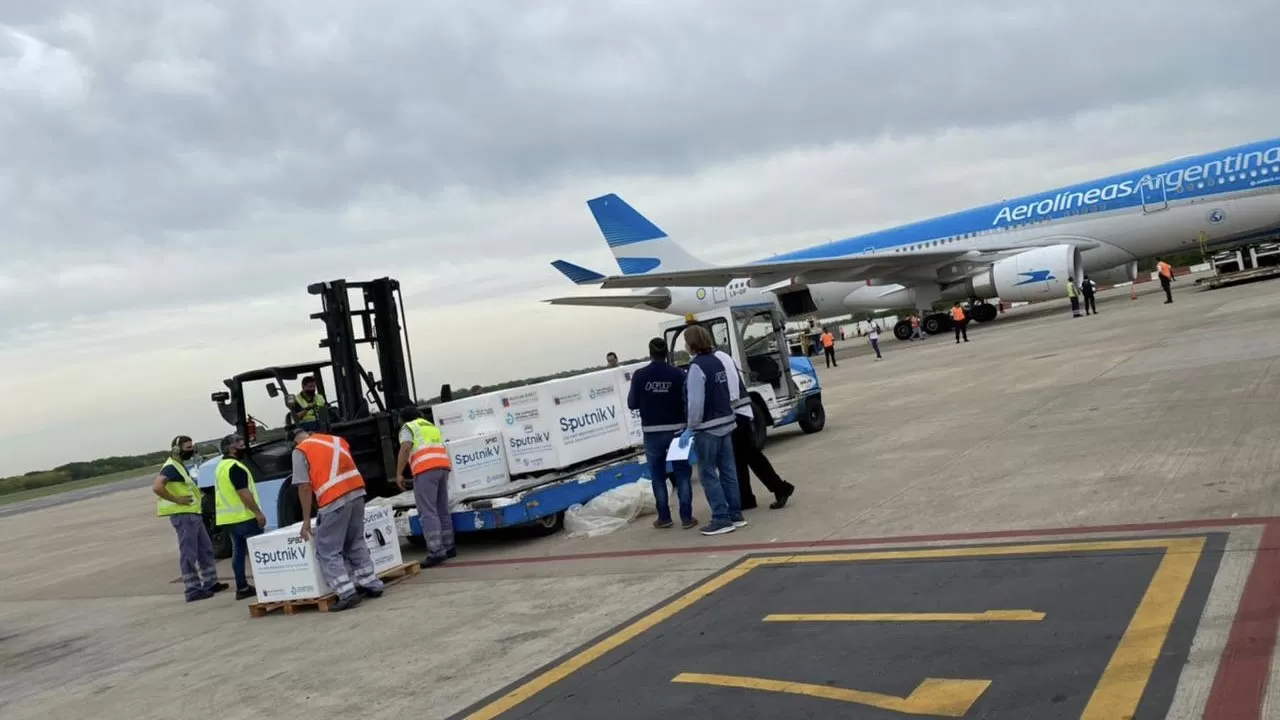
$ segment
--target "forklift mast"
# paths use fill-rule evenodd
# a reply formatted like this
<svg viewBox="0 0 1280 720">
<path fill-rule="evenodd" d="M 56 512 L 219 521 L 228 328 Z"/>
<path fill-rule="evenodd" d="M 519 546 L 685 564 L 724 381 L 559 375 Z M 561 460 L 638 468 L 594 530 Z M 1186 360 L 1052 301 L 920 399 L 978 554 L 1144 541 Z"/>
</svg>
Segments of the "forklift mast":
<svg viewBox="0 0 1280 720">
<path fill-rule="evenodd" d="M 412 359 L 406 328 L 402 323 L 403 305 L 399 281 L 384 277 L 367 281 L 334 280 L 308 285 L 308 293 L 321 296 L 322 310 L 310 317 L 324 321 L 327 336 L 318 345 L 329 350 L 335 384 L 334 399 L 349 419 L 368 416 L 370 412 L 389 412 L 416 404 L 416 384 L 411 369 Z M 359 364 L 358 346 L 367 343 L 375 349 L 378 359 L 379 379 Z M 352 309 L 350 290 L 362 291 L 364 307 Z M 372 400 L 376 408 L 367 407 L 366 397 Z M 357 328 L 354 321 L 358 318 L 360 322 Z"/>
</svg>

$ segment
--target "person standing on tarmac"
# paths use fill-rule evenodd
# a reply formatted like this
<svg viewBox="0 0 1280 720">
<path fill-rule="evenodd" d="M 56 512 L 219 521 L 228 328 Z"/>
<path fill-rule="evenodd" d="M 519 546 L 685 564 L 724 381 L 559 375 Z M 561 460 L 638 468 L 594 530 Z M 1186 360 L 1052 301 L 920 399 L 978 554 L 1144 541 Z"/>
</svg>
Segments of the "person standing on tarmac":
<svg viewBox="0 0 1280 720">
<path fill-rule="evenodd" d="M 1070 302 L 1073 317 L 1080 317 L 1080 311 L 1079 294 L 1073 278 L 1068 278 L 1066 288 L 1067 295 Z"/>
<path fill-rule="evenodd" d="M 627 400 L 628 409 L 640 411 L 646 461 L 654 493 L 658 517 L 652 525 L 660 530 L 673 526 L 667 489 L 667 455 L 671 443 L 686 426 L 685 390 L 686 384 L 685 371 L 668 363 L 669 350 L 663 338 L 655 337 L 648 342 L 650 362 L 633 373 Z M 691 529 L 698 521 L 692 514 L 692 469 L 688 461 L 671 462 L 671 474 L 676 492 L 682 529 Z"/>
<path fill-rule="evenodd" d="M 825 328 L 820 336 L 820 340 L 824 350 L 826 367 L 838 367 L 835 356 L 834 347 L 835 339 L 829 328 Z"/>
<path fill-rule="evenodd" d="M 251 471 L 242 461 L 247 447 L 239 434 L 230 434 L 223 438 L 221 444 L 222 459 L 216 467 L 214 488 L 216 505 L 215 525 L 225 528 L 231 539 L 232 545 L 231 564 L 236 586 L 236 601 L 256 596 L 256 589 L 248 583 L 245 568 L 248 538 L 261 534 L 267 522 L 261 508 L 255 480 Z"/>
<path fill-rule="evenodd" d="M 1171 283 L 1174 279 L 1171 266 L 1161 258 L 1158 258 L 1156 266 L 1161 286 L 1166 296 L 1165 304 L 1169 304 L 1173 302 L 1171 291 Z"/>
<path fill-rule="evenodd" d="M 384 584 L 377 575 L 364 536 L 365 482 L 355 465 L 347 441 L 334 435 L 310 432 L 301 426 L 296 426 L 289 432 L 296 446 L 292 453 L 293 473 L 302 509 L 301 538 L 308 541 L 314 537 L 314 548 L 321 575 L 331 590 L 338 595 L 338 601 L 329 607 L 331 611 L 340 611 L 359 605 L 362 596 L 377 598 L 382 595 Z M 311 522 L 313 497 L 318 505 L 314 534 Z M 354 569 L 354 582 L 348 571 L 348 565 Z"/>
<path fill-rule="evenodd" d="M 748 524 L 742 514 L 731 432 L 736 428 L 735 412 L 730 401 L 728 375 L 724 367 L 714 355 L 715 345 L 709 331 L 700 325 L 692 324 L 683 333 L 687 350 L 691 359 L 686 380 L 687 397 L 686 428 L 679 437 L 679 446 L 684 449 L 692 443 L 702 486 L 712 513 L 712 520 L 699 530 L 704 535 L 718 535 L 731 532 Z"/>
<path fill-rule="evenodd" d="M 868 332 L 867 336 L 876 356 L 875 358 L 876 362 L 882 358 L 878 343 L 880 328 L 873 320 L 869 324 Z"/>
<path fill-rule="evenodd" d="M 964 342 L 968 342 L 967 333 L 967 317 L 959 301 L 956 301 L 953 306 L 950 312 L 952 319 L 952 323 L 955 330 L 955 340 L 956 344 L 960 344 L 963 335 Z"/>
<path fill-rule="evenodd" d="M 218 581 L 212 543 L 202 517 L 202 493 L 184 464 L 194 456 L 195 448 L 191 437 L 179 434 L 171 442 L 171 453 L 153 480 L 152 491 L 157 496 L 156 513 L 158 517 L 167 517 L 177 533 L 180 569 L 186 602 L 191 602 L 206 599 L 230 586 Z"/>
<path fill-rule="evenodd" d="M 404 470 L 409 468 L 413 478 L 414 499 L 429 556 L 420 562 L 420 568 L 430 568 L 456 556 L 456 552 L 448 489 L 448 482 L 452 467 L 448 451 L 438 428 L 423 418 L 421 411 L 415 406 L 410 406 L 399 411 L 404 424 L 399 433 L 400 444 L 395 473 L 396 482 L 401 491 L 405 490 Z"/>
<path fill-rule="evenodd" d="M 736 426 L 732 435 L 733 452 L 739 491 L 740 506 L 743 510 L 754 509 L 758 504 L 750 483 L 752 470 L 769 492 L 774 495 L 775 501 L 768 506 L 773 509 L 783 508 L 795 490 L 794 485 L 781 479 L 769 460 L 754 443 L 754 405 L 748 394 L 739 369 L 731 356 L 719 349 L 714 353 L 727 372 L 731 406 L 735 409 Z"/>
<path fill-rule="evenodd" d="M 311 433 L 320 430 L 319 416 L 326 406 L 326 399 L 317 392 L 317 382 L 314 376 L 306 376 L 301 380 L 302 390 L 298 395 L 286 399 L 292 414 L 293 421 Z"/>
<path fill-rule="evenodd" d="M 1083 297 L 1084 310 L 1086 315 L 1097 315 L 1096 301 L 1095 297 L 1096 293 L 1096 283 L 1086 275 L 1081 285 L 1081 293 Z"/>
</svg>

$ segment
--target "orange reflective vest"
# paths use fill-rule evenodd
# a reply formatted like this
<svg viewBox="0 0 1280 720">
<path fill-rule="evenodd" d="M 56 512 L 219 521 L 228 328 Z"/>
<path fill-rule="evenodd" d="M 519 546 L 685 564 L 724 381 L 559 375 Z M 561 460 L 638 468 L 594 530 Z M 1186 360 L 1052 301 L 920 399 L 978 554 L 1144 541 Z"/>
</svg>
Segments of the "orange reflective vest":
<svg viewBox="0 0 1280 720">
<path fill-rule="evenodd" d="M 951 311 L 951 315 L 954 321 L 960 322 L 965 320 L 965 314 L 963 309 L 958 306 L 954 306 Z"/>
<path fill-rule="evenodd" d="M 323 507 L 351 491 L 364 488 L 365 483 L 355 464 L 346 440 L 337 436 L 318 433 L 314 433 L 295 446 L 306 456 L 309 468 L 309 482 L 319 507 Z"/>
<path fill-rule="evenodd" d="M 452 467 L 448 451 L 442 438 L 442 434 L 435 425 L 423 419 L 416 419 L 409 422 L 404 426 L 411 431 L 413 438 L 413 446 L 410 461 L 412 475 L 416 476 L 433 469 L 451 469 Z"/>
<path fill-rule="evenodd" d="M 834 336 L 830 332 L 826 332 L 821 335 L 821 341 L 824 347 L 832 347 L 834 343 Z"/>
<path fill-rule="evenodd" d="M 1161 261 L 1157 263 L 1158 272 L 1161 276 L 1172 279 L 1172 268 L 1168 263 Z"/>
</svg>

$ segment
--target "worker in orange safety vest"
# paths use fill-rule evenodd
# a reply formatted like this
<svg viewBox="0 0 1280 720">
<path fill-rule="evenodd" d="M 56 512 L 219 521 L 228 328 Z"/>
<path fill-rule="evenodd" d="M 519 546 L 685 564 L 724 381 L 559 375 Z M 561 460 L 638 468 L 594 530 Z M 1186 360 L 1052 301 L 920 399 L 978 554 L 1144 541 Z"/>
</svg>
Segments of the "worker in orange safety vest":
<svg viewBox="0 0 1280 720">
<path fill-rule="evenodd" d="M 1166 262 L 1161 258 L 1159 258 L 1156 265 L 1161 286 L 1166 295 L 1165 305 L 1173 302 L 1171 291 L 1171 283 L 1173 280 L 1173 274 L 1171 265 Z"/>
<path fill-rule="evenodd" d="M 967 335 L 967 317 L 958 300 L 950 311 L 955 331 L 956 344 L 960 344 L 962 336 L 964 342 L 968 342 Z"/>
<path fill-rule="evenodd" d="M 823 330 L 820 336 L 820 340 L 824 350 L 824 354 L 827 367 L 837 366 L 834 349 L 835 338 L 829 328 Z"/>
<path fill-rule="evenodd" d="M 404 424 L 399 433 L 400 444 L 395 475 L 400 490 L 405 491 L 405 468 L 412 474 L 414 498 L 428 553 L 428 557 L 420 562 L 420 568 L 429 568 L 456 556 L 448 487 L 452 463 L 440 431 L 435 425 L 424 419 L 418 407 L 410 406 L 400 410 L 400 416 Z"/>
<path fill-rule="evenodd" d="M 384 584 L 378 577 L 365 539 L 364 526 L 365 504 L 365 482 L 355 465 L 347 440 L 333 435 L 311 432 L 297 425 L 291 433 L 295 448 L 292 454 L 294 483 L 298 490 L 302 511 L 301 537 L 305 540 L 314 539 L 315 554 L 322 577 L 339 599 L 329 610 L 341 611 L 359 604 L 361 596 L 376 597 L 382 595 Z M 313 497 L 318 506 L 314 536 L 311 525 Z M 354 579 L 347 571 L 348 563 L 353 570 Z"/>
</svg>

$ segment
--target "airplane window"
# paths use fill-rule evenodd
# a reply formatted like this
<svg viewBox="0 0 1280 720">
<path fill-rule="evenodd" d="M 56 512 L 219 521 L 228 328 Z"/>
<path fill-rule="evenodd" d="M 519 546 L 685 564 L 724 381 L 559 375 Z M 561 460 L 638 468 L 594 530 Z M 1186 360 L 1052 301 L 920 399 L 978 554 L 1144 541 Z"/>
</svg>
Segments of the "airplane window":
<svg viewBox="0 0 1280 720">
<path fill-rule="evenodd" d="M 1260 174 L 1264 175 L 1268 174 L 1268 169 L 1264 167 L 1260 169 Z"/>
<path fill-rule="evenodd" d="M 1204 189 L 1205 186 L 1203 182 L 1199 182 L 1201 183 L 1197 183 L 1197 188 L 1200 189 Z"/>
<path fill-rule="evenodd" d="M 1257 177 L 1258 173 L 1258 170 L 1254 170 L 1250 172 L 1250 177 Z"/>
<path fill-rule="evenodd" d="M 1236 178 L 1235 174 L 1230 174 L 1227 179 L 1231 182 L 1235 182 Z"/>
</svg>

